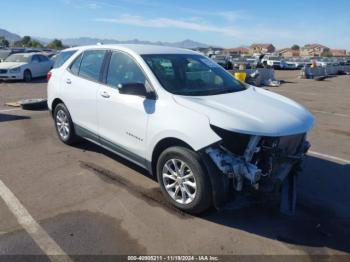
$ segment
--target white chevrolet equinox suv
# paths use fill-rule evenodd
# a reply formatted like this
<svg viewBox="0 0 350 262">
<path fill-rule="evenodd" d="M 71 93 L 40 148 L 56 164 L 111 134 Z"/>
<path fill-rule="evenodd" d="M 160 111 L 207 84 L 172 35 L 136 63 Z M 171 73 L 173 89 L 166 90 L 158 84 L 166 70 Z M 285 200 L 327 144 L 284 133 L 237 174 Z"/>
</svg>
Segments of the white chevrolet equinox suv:
<svg viewBox="0 0 350 262">
<path fill-rule="evenodd" d="M 302 160 L 309 147 L 306 134 L 314 124 L 314 119 L 310 112 L 294 101 L 269 91 L 254 87 L 238 81 L 220 66 L 208 58 L 190 50 L 159 46 L 141 45 L 95 45 L 63 50 L 57 58 L 58 63 L 48 75 L 48 107 L 52 113 L 58 135 L 61 141 L 70 145 L 83 138 L 117 154 L 146 169 L 157 178 L 165 198 L 178 208 L 190 213 L 199 213 L 213 205 L 217 208 L 224 208 L 241 199 L 271 199 L 264 196 L 279 196 L 281 212 L 292 214 L 295 208 L 296 180 Z"/>
</svg>

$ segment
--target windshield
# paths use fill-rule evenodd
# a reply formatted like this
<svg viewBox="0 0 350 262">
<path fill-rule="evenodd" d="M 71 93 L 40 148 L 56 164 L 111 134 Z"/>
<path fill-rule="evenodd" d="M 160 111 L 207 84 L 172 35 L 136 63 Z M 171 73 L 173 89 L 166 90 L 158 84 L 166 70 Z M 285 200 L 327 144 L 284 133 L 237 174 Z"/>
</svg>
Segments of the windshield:
<svg viewBox="0 0 350 262">
<path fill-rule="evenodd" d="M 211 60 L 201 55 L 181 54 L 156 54 L 154 55 L 144 55 L 142 56 L 159 81 L 166 90 L 174 94 L 193 96 L 198 96 L 213 95 L 241 91 L 246 89 L 244 85 L 227 72 L 220 66 Z"/>
<path fill-rule="evenodd" d="M 0 51 L 0 60 L 5 59 L 7 57 L 9 57 L 7 56 L 11 53 L 9 51 L 5 51 L 5 52 Z"/>
<path fill-rule="evenodd" d="M 27 54 L 14 54 L 12 55 L 11 55 L 5 59 L 5 62 L 23 62 L 27 63 L 29 60 L 29 55 Z"/>
</svg>

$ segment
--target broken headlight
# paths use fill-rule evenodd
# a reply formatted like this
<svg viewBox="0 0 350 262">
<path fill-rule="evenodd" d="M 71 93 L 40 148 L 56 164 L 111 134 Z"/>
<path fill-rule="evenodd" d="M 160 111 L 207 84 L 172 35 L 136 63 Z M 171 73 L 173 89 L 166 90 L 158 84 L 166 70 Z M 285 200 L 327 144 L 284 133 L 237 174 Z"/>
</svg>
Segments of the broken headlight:
<svg viewBox="0 0 350 262">
<path fill-rule="evenodd" d="M 223 129 L 213 125 L 211 125 L 211 129 L 222 139 L 222 143 L 224 147 L 232 153 L 236 155 L 243 155 L 251 137 L 251 135 L 248 135 L 234 132 Z"/>
</svg>

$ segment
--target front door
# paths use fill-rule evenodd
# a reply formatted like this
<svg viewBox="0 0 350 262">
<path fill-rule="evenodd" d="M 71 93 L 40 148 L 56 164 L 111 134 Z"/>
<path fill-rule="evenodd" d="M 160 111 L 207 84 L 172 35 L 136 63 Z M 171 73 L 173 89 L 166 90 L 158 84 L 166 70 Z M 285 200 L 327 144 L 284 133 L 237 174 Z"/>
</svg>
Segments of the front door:
<svg viewBox="0 0 350 262">
<path fill-rule="evenodd" d="M 99 132 L 101 143 L 122 154 L 130 160 L 139 164 L 144 165 L 144 161 L 146 140 L 146 132 L 149 112 L 153 111 L 150 108 L 154 107 L 155 101 L 147 99 L 144 97 L 133 95 L 120 94 L 117 87 L 126 84 L 139 83 L 146 84 L 146 78 L 143 72 L 133 58 L 127 54 L 120 52 L 112 52 L 110 62 L 107 71 L 106 82 L 106 86 L 101 87 L 97 96 L 97 105 Z"/>
</svg>

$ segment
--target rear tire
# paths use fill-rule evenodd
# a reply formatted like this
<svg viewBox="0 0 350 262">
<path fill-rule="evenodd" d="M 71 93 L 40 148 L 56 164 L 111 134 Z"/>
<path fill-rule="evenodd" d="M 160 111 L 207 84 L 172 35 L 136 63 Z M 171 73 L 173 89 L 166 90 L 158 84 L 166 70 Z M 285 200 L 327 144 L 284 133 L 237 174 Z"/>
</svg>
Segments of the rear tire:
<svg viewBox="0 0 350 262">
<path fill-rule="evenodd" d="M 55 126 L 57 133 L 59 137 L 62 142 L 68 145 L 72 145 L 76 143 L 78 140 L 78 136 L 75 134 L 74 125 L 68 110 L 64 104 L 60 102 L 54 109 L 54 118 Z"/>
<path fill-rule="evenodd" d="M 202 212 L 211 206 L 212 202 L 211 187 L 209 178 L 198 154 L 193 151 L 183 147 L 170 147 L 161 154 L 157 162 L 157 177 L 163 194 L 168 201 L 178 208 L 188 213 L 197 214 Z"/>
<path fill-rule="evenodd" d="M 32 79 L 32 75 L 30 70 L 26 69 L 23 74 L 23 80 L 26 82 L 31 82 Z"/>
</svg>

